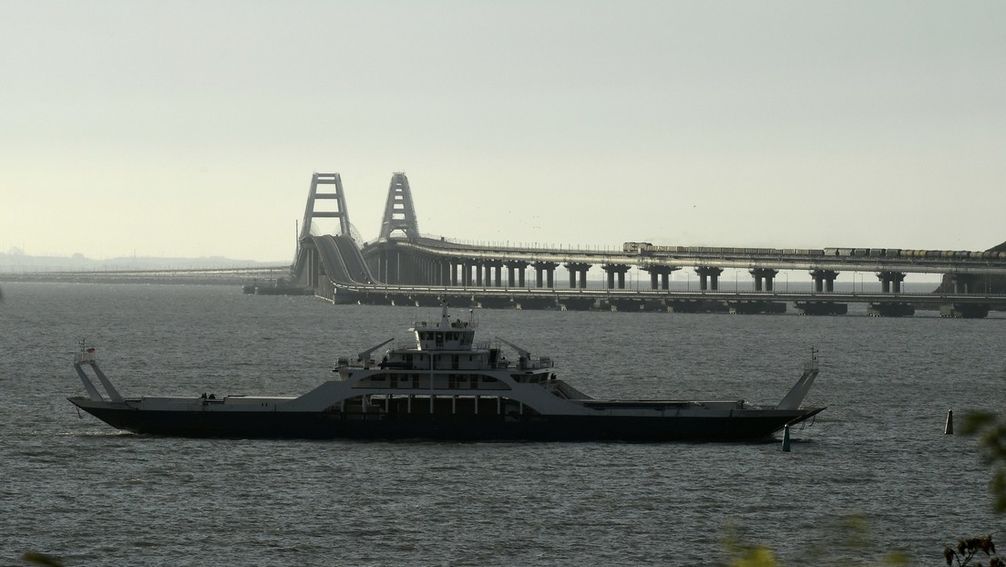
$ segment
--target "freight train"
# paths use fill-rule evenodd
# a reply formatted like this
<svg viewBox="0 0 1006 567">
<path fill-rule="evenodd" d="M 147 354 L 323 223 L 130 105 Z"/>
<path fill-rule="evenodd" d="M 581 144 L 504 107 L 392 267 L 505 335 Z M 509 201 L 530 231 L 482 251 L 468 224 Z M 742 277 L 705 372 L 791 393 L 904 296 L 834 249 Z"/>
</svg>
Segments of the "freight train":
<svg viewBox="0 0 1006 567">
<path fill-rule="evenodd" d="M 913 250 L 889 248 L 844 248 L 798 249 L 757 248 L 654 245 L 648 242 L 624 242 L 623 251 L 630 254 L 649 255 L 657 253 L 701 254 L 725 256 L 742 254 L 747 255 L 830 257 L 873 257 L 914 259 L 923 258 L 948 258 L 981 260 L 1006 259 L 1006 252 L 988 251 Z"/>
</svg>

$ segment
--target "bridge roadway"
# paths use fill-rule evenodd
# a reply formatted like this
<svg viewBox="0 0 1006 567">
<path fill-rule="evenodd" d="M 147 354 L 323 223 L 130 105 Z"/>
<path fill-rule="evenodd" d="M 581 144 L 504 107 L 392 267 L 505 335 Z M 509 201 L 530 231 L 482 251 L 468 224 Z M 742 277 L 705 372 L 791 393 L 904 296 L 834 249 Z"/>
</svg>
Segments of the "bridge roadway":
<svg viewBox="0 0 1006 567">
<path fill-rule="evenodd" d="M 915 305 L 940 306 L 950 304 L 972 304 L 977 305 L 1006 304 L 1006 295 L 988 294 L 887 293 L 879 292 L 823 292 L 802 291 L 798 292 L 762 291 L 706 291 L 603 289 L 525 288 L 389 285 L 383 284 L 343 284 L 334 282 L 336 296 L 340 293 L 389 296 L 393 295 L 434 298 L 473 296 L 477 297 L 528 298 L 551 298 L 559 300 L 579 298 L 599 300 L 620 299 L 663 300 L 695 300 L 765 302 L 803 302 L 807 301 L 843 303 L 909 303 Z"/>
<path fill-rule="evenodd" d="M 656 251 L 644 253 L 615 250 L 591 250 L 579 248 L 538 248 L 472 245 L 422 237 L 414 240 L 388 240 L 393 246 L 435 256 L 476 261 L 509 261 L 599 264 L 620 264 L 643 267 L 654 266 L 668 266 L 676 268 L 703 266 L 723 268 L 791 270 L 816 270 L 870 272 L 894 272 L 909 273 L 1006 275 L 1006 259 L 941 257 L 825 256 L 823 248 L 813 255 L 787 251 L 731 253 L 726 247 L 711 251 Z"/>
</svg>

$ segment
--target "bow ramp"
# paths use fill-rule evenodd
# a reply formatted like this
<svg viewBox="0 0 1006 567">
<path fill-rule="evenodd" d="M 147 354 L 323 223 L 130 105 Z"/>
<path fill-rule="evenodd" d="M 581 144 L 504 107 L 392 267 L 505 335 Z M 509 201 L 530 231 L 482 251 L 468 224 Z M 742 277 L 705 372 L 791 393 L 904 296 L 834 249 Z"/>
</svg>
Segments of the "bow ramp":
<svg viewBox="0 0 1006 567">
<path fill-rule="evenodd" d="M 795 410 L 799 408 L 809 391 L 813 383 L 819 372 L 817 353 L 816 349 L 811 349 L 811 360 L 804 366 L 804 370 L 802 376 L 781 401 L 777 404 L 776 409 L 785 410 Z"/>
<path fill-rule="evenodd" d="M 95 349 L 88 346 L 81 340 L 80 349 L 74 362 L 74 369 L 81 380 L 90 399 L 94 401 L 100 401 L 123 402 L 123 398 L 97 364 L 95 356 Z M 105 391 L 104 397 L 99 391 L 84 367 L 89 367 Z"/>
</svg>

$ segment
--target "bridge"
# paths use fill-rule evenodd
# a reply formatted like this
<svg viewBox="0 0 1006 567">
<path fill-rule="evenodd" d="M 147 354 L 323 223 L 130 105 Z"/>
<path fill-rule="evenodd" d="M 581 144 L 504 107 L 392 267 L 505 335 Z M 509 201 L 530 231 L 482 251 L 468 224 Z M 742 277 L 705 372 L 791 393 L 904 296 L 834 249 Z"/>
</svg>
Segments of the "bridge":
<svg viewBox="0 0 1006 567">
<path fill-rule="evenodd" d="M 627 242 L 617 249 L 603 250 L 572 246 L 548 247 L 472 244 L 425 236 L 420 232 L 408 178 L 401 172 L 392 174 L 379 236 L 373 241 L 360 243 L 353 233 L 340 174 L 316 172 L 312 177 L 292 275 L 296 282 L 335 302 L 432 305 L 442 301 L 488 307 L 710 312 L 773 313 L 784 312 L 789 302 L 806 314 L 839 314 L 847 312 L 848 303 L 867 303 L 870 314 L 886 316 L 912 315 L 916 307 L 940 310 L 943 315 L 954 317 L 985 317 L 992 306 L 1006 304 L 1006 247 L 983 251 L 921 250 L 858 248 L 791 249 L 661 246 L 643 242 Z M 876 293 L 850 293 L 835 289 L 835 281 L 842 272 L 875 273 L 882 289 Z M 945 281 L 935 293 L 910 293 L 902 287 L 908 273 L 939 274 Z M 807 271 L 811 290 L 800 292 L 779 291 L 775 280 L 781 269 Z M 724 269 L 745 270 L 751 274 L 750 290 L 723 290 L 719 281 Z M 676 290 L 670 285 L 671 273 L 685 269 L 695 271 L 696 289 Z M 646 289 L 628 289 L 625 275 L 633 268 L 649 273 Z M 602 289 L 590 289 L 587 274 L 595 265 L 605 273 Z M 338 220 L 338 226 L 329 233 L 318 230 L 316 219 Z"/>
</svg>

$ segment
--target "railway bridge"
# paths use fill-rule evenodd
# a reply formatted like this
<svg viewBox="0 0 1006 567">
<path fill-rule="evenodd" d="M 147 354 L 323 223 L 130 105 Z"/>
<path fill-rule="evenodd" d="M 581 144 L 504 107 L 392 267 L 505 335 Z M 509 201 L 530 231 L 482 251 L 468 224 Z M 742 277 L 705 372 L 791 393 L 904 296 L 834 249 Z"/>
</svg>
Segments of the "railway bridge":
<svg viewBox="0 0 1006 567">
<path fill-rule="evenodd" d="M 335 302 L 385 303 L 419 305 L 444 301 L 488 307 L 768 313 L 784 312 L 790 303 L 805 314 L 845 314 L 849 303 L 867 303 L 869 314 L 885 316 L 912 315 L 916 308 L 937 309 L 947 317 L 984 317 L 993 306 L 1006 304 L 1006 243 L 989 251 L 917 250 L 874 248 L 781 249 L 728 247 L 657 246 L 644 242 L 627 242 L 613 250 L 573 246 L 546 247 L 504 244 L 472 244 L 425 236 L 420 231 L 407 175 L 400 172 L 392 174 L 379 236 L 367 243 L 354 236 L 339 173 L 315 173 L 312 177 L 293 270 L 294 280 Z M 835 282 L 841 272 L 874 273 L 881 286 L 878 292 L 836 290 Z M 908 273 L 939 274 L 945 282 L 933 293 L 910 293 L 901 285 Z M 776 279 L 781 270 L 807 272 L 810 285 L 806 291 L 781 290 Z M 747 271 L 751 277 L 742 291 L 737 282 L 732 290 L 722 289 L 720 277 L 725 269 Z M 633 269 L 647 273 L 647 285 L 626 286 L 626 275 Z M 671 285 L 671 273 L 681 270 L 689 274 L 688 287 L 683 291 Z M 588 285 L 587 273 L 596 267 L 605 274 L 599 285 Z M 339 222 L 328 234 L 318 228 L 317 219 L 332 219 Z"/>
</svg>

